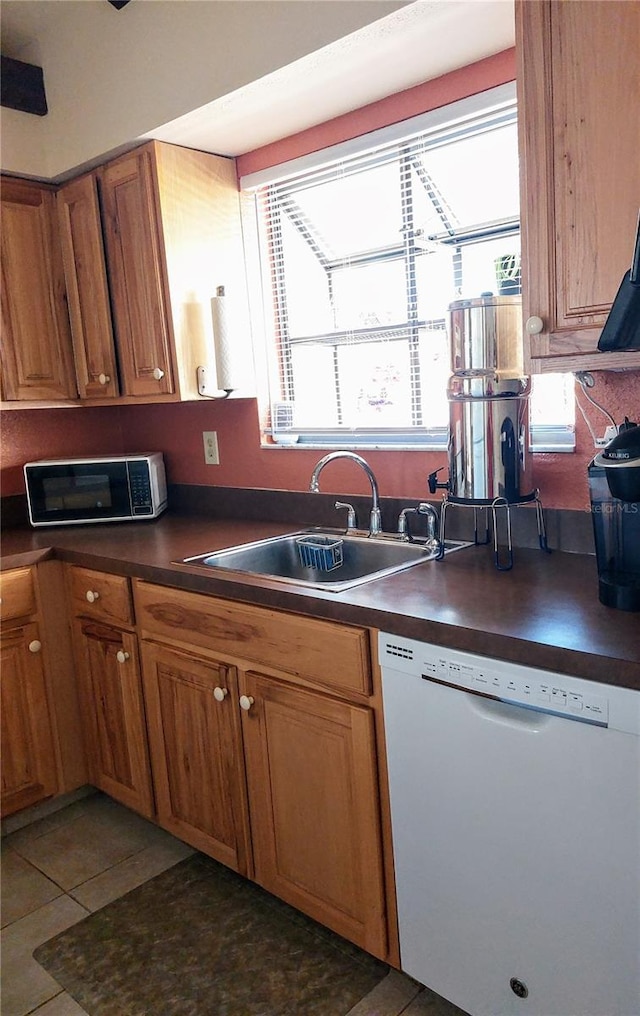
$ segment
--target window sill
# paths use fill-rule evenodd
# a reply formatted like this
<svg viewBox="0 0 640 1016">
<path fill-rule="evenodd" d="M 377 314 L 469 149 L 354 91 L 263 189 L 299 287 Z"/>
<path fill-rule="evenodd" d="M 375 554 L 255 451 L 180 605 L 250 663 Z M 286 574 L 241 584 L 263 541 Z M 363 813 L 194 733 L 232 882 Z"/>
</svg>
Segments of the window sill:
<svg viewBox="0 0 640 1016">
<path fill-rule="evenodd" d="M 344 439 L 340 440 L 320 438 L 316 440 L 306 440 L 284 439 L 280 438 L 273 441 L 262 440 L 260 448 L 274 450 L 291 449 L 304 450 L 322 450 L 343 449 L 357 451 L 377 450 L 384 451 L 423 452 L 447 452 L 447 443 L 441 441 L 437 442 L 416 444 L 399 441 L 393 442 L 351 440 Z"/>
<path fill-rule="evenodd" d="M 262 447 L 269 448 L 277 447 L 319 449 L 381 450 L 386 451 L 427 451 L 446 452 L 448 445 L 448 427 L 435 427 L 428 431 L 424 430 L 417 432 L 399 429 L 394 433 L 381 430 L 371 431 L 328 430 L 286 431 L 278 431 L 265 430 L 262 435 Z"/>
</svg>

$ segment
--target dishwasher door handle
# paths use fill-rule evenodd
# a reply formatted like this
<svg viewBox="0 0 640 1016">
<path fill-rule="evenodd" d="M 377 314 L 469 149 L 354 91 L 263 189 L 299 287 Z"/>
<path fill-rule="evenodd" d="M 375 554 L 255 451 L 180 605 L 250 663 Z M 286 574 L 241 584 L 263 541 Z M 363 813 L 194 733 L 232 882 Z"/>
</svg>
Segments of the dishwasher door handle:
<svg viewBox="0 0 640 1016">
<path fill-rule="evenodd" d="M 471 709 L 486 720 L 516 729 L 536 733 L 542 731 L 554 719 L 559 718 L 538 709 L 507 703 L 493 697 L 465 690 Z"/>
<path fill-rule="evenodd" d="M 538 732 L 548 725 L 553 718 L 592 724 L 591 720 L 582 716 L 556 712 L 551 708 L 547 710 L 543 705 L 530 705 L 520 702 L 508 702 L 490 692 L 472 689 L 427 675 L 421 674 L 421 681 L 446 689 L 453 694 L 463 694 L 476 713 L 484 718 L 513 728 Z"/>
</svg>

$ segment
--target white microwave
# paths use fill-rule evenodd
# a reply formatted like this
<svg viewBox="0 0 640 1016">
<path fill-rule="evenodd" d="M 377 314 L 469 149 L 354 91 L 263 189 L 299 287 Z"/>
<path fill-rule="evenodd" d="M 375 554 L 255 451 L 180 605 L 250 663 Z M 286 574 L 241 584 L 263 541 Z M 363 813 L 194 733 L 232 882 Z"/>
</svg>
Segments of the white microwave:
<svg viewBox="0 0 640 1016">
<path fill-rule="evenodd" d="M 37 461 L 24 464 L 24 471 L 29 518 L 32 526 L 45 526 L 146 520 L 158 517 L 167 507 L 167 489 L 163 457 L 161 453 Z"/>
</svg>

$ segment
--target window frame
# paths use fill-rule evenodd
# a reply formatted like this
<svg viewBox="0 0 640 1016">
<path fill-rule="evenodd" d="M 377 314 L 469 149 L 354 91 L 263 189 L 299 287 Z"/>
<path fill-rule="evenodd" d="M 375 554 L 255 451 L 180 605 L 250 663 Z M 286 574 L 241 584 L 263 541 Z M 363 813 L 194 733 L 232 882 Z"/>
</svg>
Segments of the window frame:
<svg viewBox="0 0 640 1016">
<path fill-rule="evenodd" d="M 423 146 L 415 140 L 431 123 L 440 143 L 445 143 L 448 133 L 455 137 L 481 114 L 486 122 L 485 130 L 517 119 L 515 84 L 509 83 L 395 125 L 391 131 L 386 128 L 241 180 L 241 186 L 244 190 L 281 182 L 292 200 L 274 216 L 271 201 L 268 246 L 261 257 L 269 262 L 273 285 L 274 302 L 271 307 L 264 287 L 265 317 L 274 319 L 274 344 L 276 353 L 290 361 L 292 350 L 307 343 L 318 342 L 335 347 L 362 341 L 384 341 L 387 335 L 407 334 L 412 367 L 410 374 L 412 427 L 306 427 L 295 430 L 277 425 L 275 407 L 291 401 L 293 379 L 289 361 L 275 371 L 270 367 L 269 389 L 270 420 L 263 430 L 263 437 L 280 444 L 314 447 L 378 448 L 386 450 L 447 450 L 448 426 L 421 426 L 419 358 L 416 352 L 419 329 L 428 325 L 446 330 L 446 318 L 422 321 L 418 318 L 416 275 L 416 261 L 427 252 L 420 248 L 419 235 L 413 228 L 411 195 L 405 200 L 404 186 L 413 168 L 419 173 L 418 155 Z M 337 270 L 345 264 L 377 264 L 390 259 L 403 260 L 407 290 L 407 320 L 401 323 L 296 336 L 287 333 L 286 296 L 283 291 L 283 280 L 274 265 L 273 249 L 281 240 L 270 233 L 283 229 L 279 218 L 283 212 L 290 212 L 290 220 L 304 237 L 328 274 Z M 304 223 L 304 215 L 296 206 L 294 196 L 300 170 L 310 174 L 322 167 L 328 172 L 347 155 L 362 154 L 389 143 L 397 144 L 399 155 L 403 242 L 394 247 L 380 248 L 357 257 L 329 259 Z M 456 231 L 443 215 L 443 232 L 432 238 L 455 248 L 459 259 L 463 245 L 520 232 L 519 219 L 485 224 L 484 228 Z M 574 450 L 574 429 L 563 426 L 535 427 L 531 424 L 531 451 Z M 281 397 L 274 399 L 271 393 L 274 372 L 281 387 Z M 362 167 L 357 165 L 348 172 L 362 172 Z M 339 383 L 336 379 L 336 389 L 339 399 Z"/>
</svg>

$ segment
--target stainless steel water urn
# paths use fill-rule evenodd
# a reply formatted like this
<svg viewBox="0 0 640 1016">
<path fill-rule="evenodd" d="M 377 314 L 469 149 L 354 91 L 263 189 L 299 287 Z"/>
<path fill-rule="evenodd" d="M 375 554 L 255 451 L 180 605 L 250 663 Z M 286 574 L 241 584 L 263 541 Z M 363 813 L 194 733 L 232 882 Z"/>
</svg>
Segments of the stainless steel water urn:
<svg viewBox="0 0 640 1016">
<path fill-rule="evenodd" d="M 450 306 L 450 343 L 452 372 L 448 386 L 450 414 L 448 499 L 461 503 L 489 504 L 498 498 L 510 504 L 522 503 L 535 498 L 530 472 L 528 444 L 530 383 L 523 370 L 521 300 L 520 296 L 496 296 L 490 295 L 471 300 L 460 300 Z"/>
<path fill-rule="evenodd" d="M 523 374 L 522 313 L 520 296 L 495 296 L 490 294 L 481 297 L 456 301 L 449 306 L 449 337 L 451 370 L 453 375 L 465 376 L 480 375 L 490 373 L 505 379 L 520 378 Z"/>
</svg>

